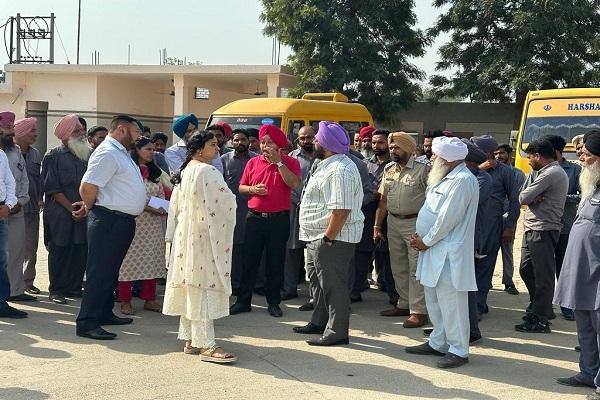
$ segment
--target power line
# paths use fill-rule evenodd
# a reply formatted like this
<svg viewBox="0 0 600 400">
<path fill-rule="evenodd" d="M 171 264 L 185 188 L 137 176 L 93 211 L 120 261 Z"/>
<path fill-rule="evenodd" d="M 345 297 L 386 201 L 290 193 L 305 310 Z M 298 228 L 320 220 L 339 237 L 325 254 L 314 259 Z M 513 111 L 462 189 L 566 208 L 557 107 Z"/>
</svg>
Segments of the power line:
<svg viewBox="0 0 600 400">
<path fill-rule="evenodd" d="M 54 26 L 58 35 L 59 40 L 63 49 L 65 56 L 67 60 L 67 63 L 70 64 L 70 61 L 67 53 L 63 42 L 59 31 L 57 26 L 56 22 L 54 22 Z"/>
</svg>

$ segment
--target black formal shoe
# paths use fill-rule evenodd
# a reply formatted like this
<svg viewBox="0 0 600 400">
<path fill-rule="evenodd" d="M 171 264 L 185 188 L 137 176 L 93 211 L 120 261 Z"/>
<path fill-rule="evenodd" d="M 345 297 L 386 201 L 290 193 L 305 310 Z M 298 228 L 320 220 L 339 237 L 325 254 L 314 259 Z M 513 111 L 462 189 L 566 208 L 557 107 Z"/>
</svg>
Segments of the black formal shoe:
<svg viewBox="0 0 600 400">
<path fill-rule="evenodd" d="M 293 327 L 293 331 L 296 333 L 305 334 L 323 334 L 325 328 L 314 324 L 310 321 L 307 325 L 303 326 Z"/>
<path fill-rule="evenodd" d="M 258 288 L 254 288 L 253 292 L 260 296 L 265 296 L 266 294 L 264 287 L 260 287 Z"/>
<path fill-rule="evenodd" d="M 116 338 L 117 336 L 116 334 L 109 332 L 99 327 L 90 331 L 86 332 L 77 332 L 77 336 L 88 338 L 96 340 L 112 340 Z"/>
<path fill-rule="evenodd" d="M 430 346 L 428 342 L 427 342 L 420 345 L 414 346 L 405 347 L 405 351 L 408 353 L 414 354 L 427 355 L 444 356 L 445 354 L 434 349 Z"/>
<path fill-rule="evenodd" d="M 25 289 L 25 293 L 26 292 L 30 294 L 35 295 L 40 294 L 40 289 L 32 285 Z"/>
<path fill-rule="evenodd" d="M 349 343 L 349 338 L 337 339 L 330 337 L 320 336 L 322 337 L 307 340 L 306 343 L 312 346 L 327 346 L 348 345 Z"/>
<path fill-rule="evenodd" d="M 519 292 L 514 285 L 508 285 L 510 286 L 506 286 L 504 290 L 506 292 L 509 294 L 514 295 L 518 295 L 519 293 Z"/>
<path fill-rule="evenodd" d="M 281 296 L 281 300 L 284 301 L 290 300 L 295 298 L 299 298 L 298 293 L 283 293 Z"/>
<path fill-rule="evenodd" d="M 461 366 L 465 364 L 469 361 L 468 357 L 461 357 L 449 352 L 441 359 L 437 361 L 437 367 L 444 369 L 455 368 Z"/>
<path fill-rule="evenodd" d="M 9 305 L 7 305 L 1 308 L 0 309 L 0 318 L 6 318 L 19 319 L 26 318 L 28 314 L 26 312 L 16 309 Z"/>
<path fill-rule="evenodd" d="M 361 294 L 352 294 L 351 293 L 350 298 L 351 303 L 362 302 L 363 300 Z"/>
<path fill-rule="evenodd" d="M 132 323 L 133 319 L 132 318 L 120 317 L 113 315 L 110 319 L 101 322 L 101 325 L 127 325 Z"/>
<path fill-rule="evenodd" d="M 474 344 L 477 343 L 482 340 L 482 336 L 481 335 L 473 336 L 470 335 L 469 342 L 470 344 Z"/>
<path fill-rule="evenodd" d="M 581 347 L 578 345 L 574 347 L 574 350 L 577 352 L 581 352 Z"/>
<path fill-rule="evenodd" d="M 271 316 L 276 317 L 278 318 L 283 316 L 283 313 L 279 305 L 275 304 L 268 306 L 268 311 Z"/>
<path fill-rule="evenodd" d="M 310 301 L 304 304 L 299 307 L 299 311 L 310 311 L 314 310 L 314 303 Z"/>
<path fill-rule="evenodd" d="M 556 382 L 562 385 L 574 387 L 588 387 L 595 388 L 595 385 L 592 383 L 587 383 L 583 382 L 580 380 L 575 376 L 570 376 L 572 377 L 562 377 L 556 378 Z"/>
<path fill-rule="evenodd" d="M 533 321 L 529 320 L 524 322 L 521 324 L 515 326 L 515 330 L 520 332 L 533 333 L 551 333 L 550 327 L 548 322 L 544 323 L 540 321 Z"/>
<path fill-rule="evenodd" d="M 236 302 L 230 308 L 230 315 L 234 315 L 246 312 L 251 312 L 252 310 L 250 305 L 241 304 Z"/>
<path fill-rule="evenodd" d="M 12 296 L 7 299 L 8 301 L 21 302 L 26 302 L 37 301 L 37 297 L 33 296 L 24 293 L 16 296 Z"/>
<path fill-rule="evenodd" d="M 49 296 L 49 300 L 54 303 L 59 304 L 66 304 L 67 302 L 64 296 L 57 294 L 50 294 Z"/>
</svg>

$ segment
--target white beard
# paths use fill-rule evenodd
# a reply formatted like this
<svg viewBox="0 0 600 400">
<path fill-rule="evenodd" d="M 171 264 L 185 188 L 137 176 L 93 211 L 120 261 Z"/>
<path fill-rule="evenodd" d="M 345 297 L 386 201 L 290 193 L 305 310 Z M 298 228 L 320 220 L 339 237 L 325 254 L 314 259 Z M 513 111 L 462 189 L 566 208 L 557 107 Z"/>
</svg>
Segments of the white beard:
<svg viewBox="0 0 600 400">
<path fill-rule="evenodd" d="M 580 175 L 579 181 L 581 192 L 581 197 L 582 201 L 588 199 L 594 194 L 597 189 L 600 182 L 600 163 L 596 162 L 591 166 L 583 165 L 583 169 Z"/>
<path fill-rule="evenodd" d="M 67 146 L 74 155 L 81 160 L 86 161 L 90 158 L 91 151 L 87 142 L 84 135 L 80 138 L 76 138 L 70 137 L 68 140 Z"/>
<path fill-rule="evenodd" d="M 450 167 L 446 163 L 444 160 L 439 157 L 437 157 L 433 163 L 431 170 L 428 176 L 427 181 L 428 186 L 434 186 L 440 182 L 450 171 Z"/>
<path fill-rule="evenodd" d="M 364 158 L 365 157 L 367 159 L 371 158 L 373 155 L 373 151 L 368 149 L 364 149 L 364 148 L 360 151 Z"/>
</svg>

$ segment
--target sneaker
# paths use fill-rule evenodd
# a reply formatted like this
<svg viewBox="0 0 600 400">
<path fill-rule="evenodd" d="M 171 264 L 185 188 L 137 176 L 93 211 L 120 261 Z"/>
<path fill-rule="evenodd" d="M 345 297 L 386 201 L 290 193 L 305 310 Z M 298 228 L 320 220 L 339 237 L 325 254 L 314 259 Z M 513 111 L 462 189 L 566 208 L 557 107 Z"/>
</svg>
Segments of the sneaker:
<svg viewBox="0 0 600 400">
<path fill-rule="evenodd" d="M 49 296 L 49 300 L 57 304 L 67 304 L 66 298 L 64 296 L 57 294 L 50 294 Z"/>
<path fill-rule="evenodd" d="M 30 294 L 35 295 L 40 294 L 41 290 L 33 285 L 31 285 L 25 289 L 25 293 L 26 292 Z"/>
<path fill-rule="evenodd" d="M 533 333 L 551 333 L 550 326 L 549 322 L 544 323 L 536 319 L 526 321 L 519 325 L 515 325 L 515 329 L 520 332 Z"/>
<path fill-rule="evenodd" d="M 519 292 L 514 285 L 508 285 L 510 286 L 506 286 L 504 290 L 506 292 L 509 294 L 514 295 L 518 295 L 519 293 Z"/>
</svg>

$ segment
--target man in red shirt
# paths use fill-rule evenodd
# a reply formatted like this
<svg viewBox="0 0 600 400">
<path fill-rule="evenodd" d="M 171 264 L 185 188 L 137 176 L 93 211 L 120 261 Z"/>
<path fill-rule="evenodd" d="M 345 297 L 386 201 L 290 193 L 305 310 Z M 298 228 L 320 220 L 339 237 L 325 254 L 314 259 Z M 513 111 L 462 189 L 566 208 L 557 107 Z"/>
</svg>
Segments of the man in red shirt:
<svg viewBox="0 0 600 400">
<path fill-rule="evenodd" d="M 274 317 L 282 317 L 282 311 L 279 305 L 281 301 L 280 291 L 282 284 L 287 242 L 289 234 L 289 212 L 291 204 L 291 191 L 300 185 L 301 168 L 297 160 L 284 154 L 282 150 L 288 142 L 285 134 L 275 125 L 263 125 L 258 133 L 262 155 L 248 161 L 240 181 L 239 193 L 249 197 L 248 204 L 249 211 L 247 215 L 244 244 L 244 269 L 236 302 L 230 308 L 230 315 L 251 311 L 252 290 L 255 284 L 258 268 L 264 251 L 266 248 L 266 277 L 265 290 L 269 313 Z"/>
</svg>

